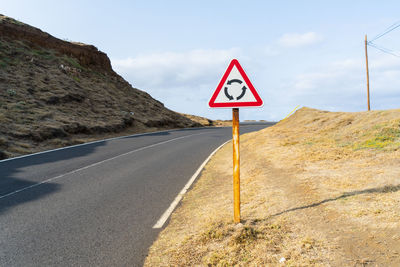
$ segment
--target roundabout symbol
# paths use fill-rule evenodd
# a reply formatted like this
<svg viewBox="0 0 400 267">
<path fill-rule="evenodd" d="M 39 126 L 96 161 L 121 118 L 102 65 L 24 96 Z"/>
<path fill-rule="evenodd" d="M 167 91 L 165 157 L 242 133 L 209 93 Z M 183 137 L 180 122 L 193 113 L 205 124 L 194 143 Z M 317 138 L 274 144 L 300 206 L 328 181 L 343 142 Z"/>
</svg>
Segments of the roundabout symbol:
<svg viewBox="0 0 400 267">
<path fill-rule="evenodd" d="M 238 100 L 239 100 L 245 95 L 247 88 L 245 85 L 242 87 L 242 91 L 241 94 L 235 99 Z M 229 100 L 233 100 L 234 98 L 233 96 L 229 95 L 228 91 L 228 87 L 224 87 L 224 91 L 225 95 Z M 233 80 L 228 80 L 227 85 L 231 85 L 233 83 L 237 83 L 242 84 L 242 81 L 238 79 L 231 79 Z"/>
</svg>

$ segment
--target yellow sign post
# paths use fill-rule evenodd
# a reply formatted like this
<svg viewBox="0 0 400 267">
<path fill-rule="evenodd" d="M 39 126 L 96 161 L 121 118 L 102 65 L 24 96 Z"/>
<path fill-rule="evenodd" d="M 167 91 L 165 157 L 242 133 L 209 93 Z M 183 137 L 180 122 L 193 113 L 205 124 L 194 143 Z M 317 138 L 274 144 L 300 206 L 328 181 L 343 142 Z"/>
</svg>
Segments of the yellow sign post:
<svg viewBox="0 0 400 267">
<path fill-rule="evenodd" d="M 234 207 L 234 222 L 239 224 L 240 220 L 240 161 L 239 138 L 239 108 L 232 108 L 232 125 L 233 147 L 233 175 Z"/>
<path fill-rule="evenodd" d="M 237 59 L 233 59 L 229 65 L 216 89 L 213 94 L 209 102 L 209 107 L 214 108 L 232 108 L 232 124 L 233 146 L 233 174 L 234 222 L 236 223 L 240 223 L 240 163 L 239 140 L 239 107 L 243 108 L 248 107 L 260 107 L 264 104 L 262 100 L 239 63 Z"/>
</svg>

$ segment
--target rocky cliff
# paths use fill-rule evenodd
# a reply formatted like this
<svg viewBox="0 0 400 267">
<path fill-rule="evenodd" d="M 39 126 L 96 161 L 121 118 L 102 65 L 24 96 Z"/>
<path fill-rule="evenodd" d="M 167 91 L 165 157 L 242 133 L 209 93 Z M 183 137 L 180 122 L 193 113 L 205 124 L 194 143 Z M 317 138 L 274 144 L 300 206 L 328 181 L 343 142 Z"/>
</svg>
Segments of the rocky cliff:
<svg viewBox="0 0 400 267">
<path fill-rule="evenodd" d="M 93 46 L 60 40 L 38 29 L 0 14 L 0 159 L 93 140 L 113 136 L 164 129 L 202 126 L 183 116 L 164 107 L 162 103 L 152 98 L 149 94 L 133 87 L 119 75 L 113 71 L 108 56 Z"/>
</svg>

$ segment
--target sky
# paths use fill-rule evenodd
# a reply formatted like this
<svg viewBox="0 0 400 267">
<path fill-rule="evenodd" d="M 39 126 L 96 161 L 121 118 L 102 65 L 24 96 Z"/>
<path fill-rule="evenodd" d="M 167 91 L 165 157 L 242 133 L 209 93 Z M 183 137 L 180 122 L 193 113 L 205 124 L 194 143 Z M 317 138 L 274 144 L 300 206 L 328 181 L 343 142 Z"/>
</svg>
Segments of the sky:
<svg viewBox="0 0 400 267">
<path fill-rule="evenodd" d="M 109 56 L 114 70 L 127 80 L 132 86 L 147 92 L 171 110 L 216 119 L 231 119 L 231 111 L 227 109 L 210 109 L 207 103 L 216 88 L 230 61 L 237 58 L 264 102 L 263 108 L 240 108 L 240 120 L 261 120 L 276 121 L 282 119 L 298 105 L 330 111 L 363 111 L 367 109 L 367 99 L 364 40 L 367 33 L 369 41 L 395 23 L 400 21 L 400 1 L 343 1 L 339 0 L 329 1 L 251 1 L 220 0 L 184 1 L 143 1 L 90 1 L 0 0 L 0 13 L 36 27 L 60 39 L 93 44 Z M 400 108 L 400 58 L 368 46 L 370 76 L 371 110 Z M 378 45 L 392 50 L 400 55 L 400 27 L 374 41 Z"/>
</svg>

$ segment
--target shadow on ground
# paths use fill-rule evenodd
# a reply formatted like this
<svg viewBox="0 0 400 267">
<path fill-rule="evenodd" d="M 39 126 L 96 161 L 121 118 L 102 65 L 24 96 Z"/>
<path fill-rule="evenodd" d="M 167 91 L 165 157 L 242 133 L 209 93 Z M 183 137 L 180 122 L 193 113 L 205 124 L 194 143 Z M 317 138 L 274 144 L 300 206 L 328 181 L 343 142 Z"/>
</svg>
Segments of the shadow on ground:
<svg viewBox="0 0 400 267">
<path fill-rule="evenodd" d="M 83 157 L 93 153 L 98 148 L 107 144 L 110 140 L 106 140 L 83 145 L 73 146 L 60 150 L 24 157 L 0 161 L 0 215 L 15 206 L 32 201 L 34 201 L 61 190 L 61 185 L 51 181 L 43 183 L 39 173 L 35 175 L 33 166 L 39 166 L 45 164 L 54 163 L 60 161 L 65 161 L 69 159 Z M 149 133 L 145 136 L 163 136 L 170 135 L 170 132 L 166 132 Z M 119 139 L 133 139 L 144 135 L 123 136 Z M 50 170 L 47 170 L 51 173 L 51 165 L 49 165 Z M 31 177 L 29 178 L 21 178 L 23 177 Z M 45 178 L 52 178 L 53 176 Z"/>
<path fill-rule="evenodd" d="M 90 154 L 99 146 L 105 145 L 102 142 L 78 147 L 72 147 L 65 150 L 52 151 L 52 152 L 25 157 L 8 160 L 0 162 L 0 215 L 12 207 L 28 202 L 36 200 L 58 191 L 61 189 L 61 185 L 52 182 L 40 183 L 42 182 L 28 179 L 22 179 L 21 176 L 35 176 L 29 169 L 29 167 L 61 161 L 76 157 L 81 157 Z"/>
<path fill-rule="evenodd" d="M 381 187 L 373 188 L 362 190 L 353 191 L 349 192 L 345 192 L 341 195 L 337 197 L 333 198 L 329 198 L 318 202 L 307 205 L 297 207 L 293 208 L 271 215 L 271 217 L 279 216 L 280 215 L 294 211 L 301 210 L 318 206 L 322 204 L 330 202 L 349 197 L 358 195 L 376 193 L 384 193 L 395 192 L 400 191 L 400 184 L 396 185 L 388 185 Z"/>
</svg>

